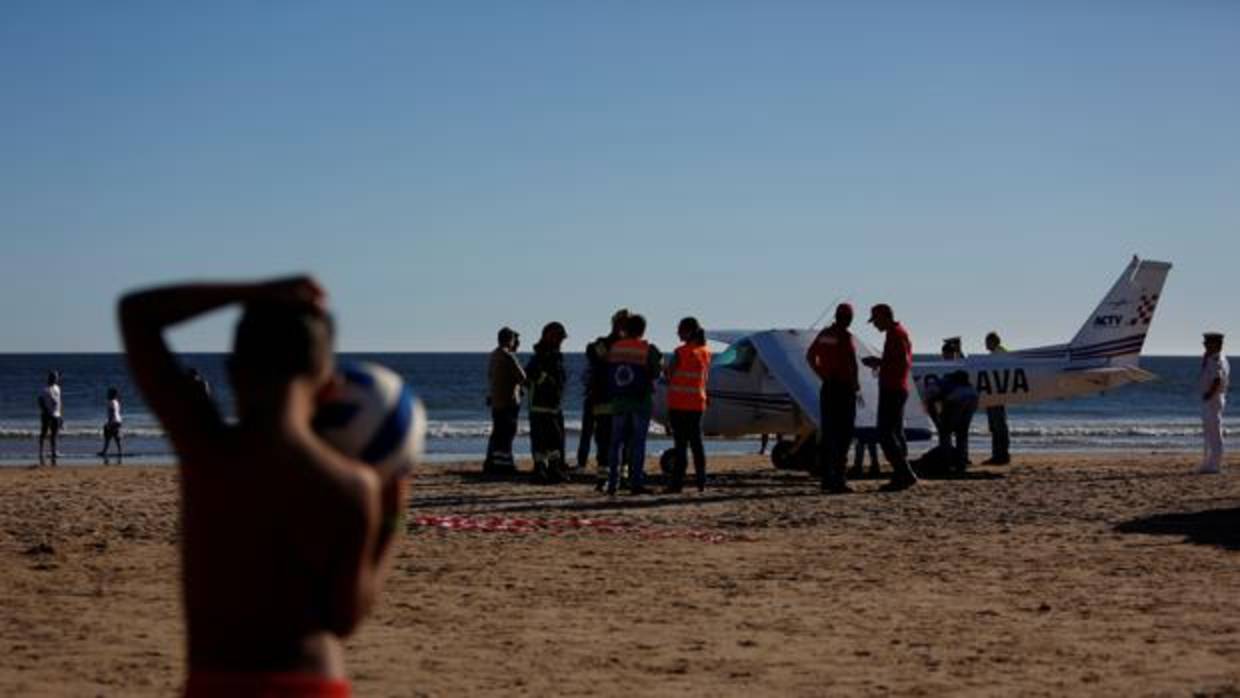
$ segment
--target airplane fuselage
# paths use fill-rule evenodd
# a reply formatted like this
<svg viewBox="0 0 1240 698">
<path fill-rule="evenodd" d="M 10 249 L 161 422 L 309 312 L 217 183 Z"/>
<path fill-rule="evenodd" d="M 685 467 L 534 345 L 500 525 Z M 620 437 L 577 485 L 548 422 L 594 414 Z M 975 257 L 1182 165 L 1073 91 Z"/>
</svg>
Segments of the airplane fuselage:
<svg viewBox="0 0 1240 698">
<path fill-rule="evenodd" d="M 1021 404 L 1071 397 L 1104 390 L 1111 386 L 1087 379 L 1087 369 L 1105 367 L 1105 362 L 1072 362 L 1066 359 L 1034 359 L 1003 355 L 999 356 L 988 355 L 967 358 L 959 361 L 914 362 L 913 377 L 921 393 L 952 372 L 962 370 L 968 374 L 970 383 L 978 393 L 980 407 Z"/>
<path fill-rule="evenodd" d="M 1068 398 L 1109 390 L 1130 382 L 1149 380 L 1154 376 L 1138 367 L 1138 359 L 1171 264 L 1134 257 L 1070 342 L 994 354 L 983 354 L 952 361 L 913 361 L 912 376 L 918 396 L 905 403 L 905 432 L 924 431 L 930 421 L 919 398 L 953 372 L 963 371 L 978 394 L 980 408 Z M 707 386 L 708 404 L 702 421 L 705 434 L 734 437 L 766 433 L 808 436 L 818 422 L 820 380 L 811 367 L 805 354 L 817 335 L 813 330 L 776 329 L 750 332 L 720 331 L 713 338 L 730 343 L 712 364 Z M 869 369 L 859 368 L 857 428 L 871 428 L 877 418 L 878 382 Z M 656 400 L 654 419 L 667 424 L 665 384 L 660 385 Z M 876 357 L 879 351 L 858 339 L 853 344 L 859 358 Z"/>
<path fill-rule="evenodd" d="M 1028 358 L 1013 354 L 973 356 L 960 361 L 915 361 L 912 373 L 915 386 L 919 394 L 954 371 L 965 370 L 978 393 L 980 409 L 1001 405 L 1013 405 L 1068 398 L 1104 391 L 1129 382 L 1122 375 L 1102 376 L 1089 370 L 1107 367 L 1106 360 L 1090 361 Z M 785 389 L 766 372 L 759 361 L 741 369 L 727 366 L 713 368 L 708 379 L 708 405 L 703 417 L 703 431 L 707 436 L 736 437 L 767 433 L 798 434 L 815 428 Z M 654 419 L 661 424 L 667 424 L 665 382 L 661 380 L 656 389 Z"/>
</svg>

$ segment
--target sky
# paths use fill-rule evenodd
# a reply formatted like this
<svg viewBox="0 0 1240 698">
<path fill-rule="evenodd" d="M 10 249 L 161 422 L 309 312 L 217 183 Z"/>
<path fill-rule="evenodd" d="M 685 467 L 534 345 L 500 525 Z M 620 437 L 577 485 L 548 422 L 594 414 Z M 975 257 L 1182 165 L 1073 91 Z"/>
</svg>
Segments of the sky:
<svg viewBox="0 0 1240 698">
<path fill-rule="evenodd" d="M 837 300 L 891 303 L 922 351 L 935 351 L 942 336 L 961 335 L 972 352 L 992 328 L 1013 348 L 1068 340 L 1134 254 L 1175 263 L 1145 349 L 1158 355 L 1199 353 L 1202 329 L 1240 334 L 1240 6 L 1228 0 L 771 2 L 271 2 L 9 2 L 0 7 L 0 352 L 117 351 L 114 302 L 126 289 L 184 279 L 247 279 L 309 271 L 327 286 L 340 328 L 340 349 L 351 351 L 487 350 L 501 324 L 518 328 L 528 345 L 548 320 L 566 323 L 572 350 L 605 331 L 610 312 L 623 306 L 646 314 L 654 341 L 670 348 L 678 318 L 694 314 L 709 328 L 807 327 Z M 226 350 L 235 313 L 224 311 L 172 333 L 181 350 Z"/>
</svg>

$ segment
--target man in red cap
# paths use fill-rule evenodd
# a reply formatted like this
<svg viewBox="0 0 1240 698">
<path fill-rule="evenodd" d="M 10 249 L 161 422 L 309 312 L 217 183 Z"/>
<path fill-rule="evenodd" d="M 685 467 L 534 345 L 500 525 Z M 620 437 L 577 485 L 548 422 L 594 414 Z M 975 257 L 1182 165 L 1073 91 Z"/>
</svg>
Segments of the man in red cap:
<svg viewBox="0 0 1240 698">
<path fill-rule="evenodd" d="M 853 310 L 850 304 L 840 303 L 835 310 L 835 322 L 820 332 L 807 351 L 806 360 L 822 380 L 820 395 L 820 417 L 818 461 L 822 476 L 822 491 L 837 494 L 852 492 L 846 483 L 845 466 L 855 427 L 856 403 L 859 387 L 856 353 L 852 336 L 848 329 L 853 318 Z"/>
<path fill-rule="evenodd" d="M 862 361 L 867 367 L 879 369 L 879 398 L 877 412 L 877 427 L 879 442 L 885 457 L 893 466 L 894 472 L 891 480 L 882 487 L 882 491 L 899 491 L 908 488 L 917 483 L 917 477 L 907 461 L 907 446 L 904 434 L 904 408 L 909 395 L 912 360 L 911 340 L 902 325 L 894 319 L 894 313 L 888 304 L 877 304 L 872 307 L 869 322 L 886 334 L 882 358 L 867 357 Z"/>
</svg>

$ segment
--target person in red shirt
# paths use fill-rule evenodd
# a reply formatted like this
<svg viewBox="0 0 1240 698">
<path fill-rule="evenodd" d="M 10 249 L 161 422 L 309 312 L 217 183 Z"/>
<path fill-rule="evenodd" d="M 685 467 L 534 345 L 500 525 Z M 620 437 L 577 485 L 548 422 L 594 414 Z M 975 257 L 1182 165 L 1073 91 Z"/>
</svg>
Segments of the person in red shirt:
<svg viewBox="0 0 1240 698">
<path fill-rule="evenodd" d="M 877 412 L 877 427 L 879 442 L 885 457 L 893 466 L 894 472 L 891 480 L 882 487 L 882 491 L 899 491 L 917 484 L 917 477 L 907 461 L 907 445 L 904 434 L 904 408 L 909 395 L 912 360 L 911 341 L 907 332 L 900 323 L 895 320 L 891 307 L 885 303 L 872 306 L 870 321 L 879 330 L 886 334 L 882 358 L 866 357 L 862 362 L 868 367 L 878 369 L 879 397 Z"/>
<path fill-rule="evenodd" d="M 859 389 L 857 361 L 852 335 L 848 330 L 853 318 L 853 310 L 850 304 L 840 303 L 835 310 L 835 322 L 820 332 L 807 351 L 806 361 L 822 380 L 820 395 L 820 422 L 818 452 L 819 467 L 822 475 L 822 490 L 827 493 L 838 494 L 852 492 L 846 482 L 845 465 L 855 428 L 856 402 Z"/>
</svg>

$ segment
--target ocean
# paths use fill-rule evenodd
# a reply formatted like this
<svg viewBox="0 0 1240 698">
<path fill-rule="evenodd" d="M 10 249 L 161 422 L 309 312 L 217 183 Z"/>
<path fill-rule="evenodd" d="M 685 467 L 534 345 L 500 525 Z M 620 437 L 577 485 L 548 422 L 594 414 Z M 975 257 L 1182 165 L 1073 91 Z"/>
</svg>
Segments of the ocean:
<svg viewBox="0 0 1240 698">
<path fill-rule="evenodd" d="M 134 387 L 122 354 L 0 354 L 0 465 L 22 465 L 34 462 L 37 452 L 38 418 L 36 399 L 49 369 L 61 371 L 65 426 L 60 445 L 61 463 L 98 463 L 108 387 L 120 390 L 127 462 L 172 462 L 172 454 L 161 430 Z M 1014 452 L 1057 450 L 1190 451 L 1200 450 L 1200 417 L 1196 386 L 1200 357 L 1143 357 L 1140 365 L 1160 377 L 1151 383 L 1130 385 L 1101 395 L 1009 408 Z M 429 410 L 428 456 L 434 460 L 481 459 L 489 430 L 489 414 L 485 405 L 487 355 L 483 353 L 344 353 L 340 359 L 374 361 L 390 367 L 410 381 Z M 184 354 L 181 362 L 202 372 L 211 383 L 215 398 L 227 415 L 231 412 L 231 400 L 223 354 Z M 585 361 L 581 354 L 565 355 L 573 389 L 566 411 L 570 455 L 575 451 L 580 428 L 580 378 Z M 708 450 L 717 453 L 752 453 L 758 450 L 758 439 L 737 441 L 709 440 Z M 1240 448 L 1240 409 L 1232 408 L 1226 419 L 1228 449 Z M 983 454 L 989 447 L 984 413 L 973 421 L 974 453 Z M 670 444 L 660 427 L 653 427 L 650 453 L 657 453 Z M 517 452 L 528 454 L 528 432 L 524 412 Z M 928 447 L 925 443 L 911 444 L 915 451 Z"/>
</svg>

